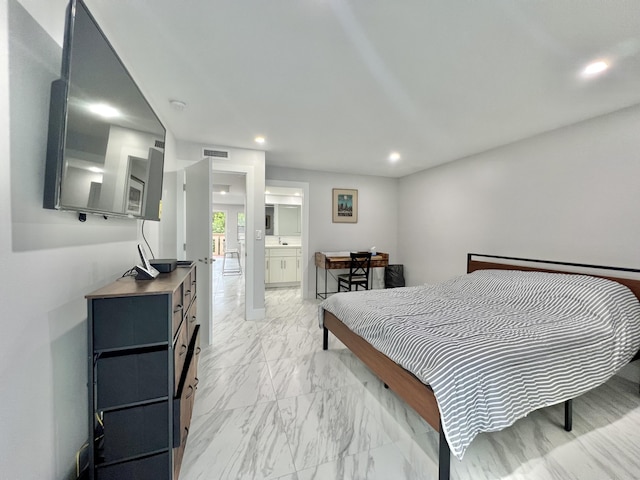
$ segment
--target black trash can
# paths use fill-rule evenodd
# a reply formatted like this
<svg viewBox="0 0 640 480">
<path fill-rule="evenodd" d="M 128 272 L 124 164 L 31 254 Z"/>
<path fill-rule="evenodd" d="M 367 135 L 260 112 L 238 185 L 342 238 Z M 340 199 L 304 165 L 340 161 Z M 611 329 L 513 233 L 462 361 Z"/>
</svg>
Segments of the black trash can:
<svg viewBox="0 0 640 480">
<path fill-rule="evenodd" d="M 405 281 L 403 271 L 403 264 L 395 264 L 393 265 L 389 265 L 385 267 L 384 278 L 385 288 L 405 287 Z"/>
</svg>

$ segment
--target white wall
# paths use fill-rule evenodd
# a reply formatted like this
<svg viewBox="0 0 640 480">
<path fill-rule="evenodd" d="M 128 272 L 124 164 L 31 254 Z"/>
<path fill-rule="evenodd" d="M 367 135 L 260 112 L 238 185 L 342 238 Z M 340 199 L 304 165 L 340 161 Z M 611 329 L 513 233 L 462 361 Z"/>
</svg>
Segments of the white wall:
<svg viewBox="0 0 640 480">
<path fill-rule="evenodd" d="M 178 232 L 176 228 L 177 216 L 177 190 L 178 176 L 177 172 L 165 172 L 163 178 L 163 186 L 161 220 L 159 223 L 160 233 L 160 244 L 157 258 L 178 258 L 178 252 L 182 250 L 182 245 L 179 244 L 179 239 Z"/>
<path fill-rule="evenodd" d="M 306 275 L 307 297 L 315 299 L 316 275 L 314 256 L 316 251 L 337 251 L 368 250 L 375 245 L 378 251 L 390 253 L 390 263 L 400 263 L 397 253 L 398 179 L 361 175 L 352 175 L 276 167 L 266 167 L 267 184 L 272 180 L 308 182 L 309 186 L 309 198 L 304 198 L 309 206 L 309 228 L 308 251 L 303 267 L 303 274 Z M 358 190 L 358 222 L 354 224 L 332 223 L 332 188 L 353 188 Z M 377 287 L 381 286 L 383 272 L 376 272 L 374 280 Z M 336 291 L 335 281 L 329 276 L 329 290 Z M 319 282 L 322 289 L 324 277 Z"/>
<path fill-rule="evenodd" d="M 3 313 L 0 317 L 4 341 L 0 354 L 0 382 L 4 391 L 0 419 L 0 478 L 28 480 L 55 480 L 75 478 L 75 453 L 87 439 L 87 381 L 86 294 L 118 278 L 137 261 L 135 245 L 139 241 L 140 223 L 126 219 L 108 219 L 89 215 L 85 223 L 78 222 L 76 214 L 42 209 L 42 204 L 50 83 L 60 73 L 62 29 L 67 1 L 28 0 L 29 7 L 50 30 L 45 31 L 15 0 L 0 0 L 0 172 L 0 297 Z M 146 233 L 153 247 L 157 246 L 158 222 L 147 222 Z"/>
<path fill-rule="evenodd" d="M 159 239 L 159 247 L 156 258 L 177 258 L 184 259 L 184 255 L 179 254 L 184 252 L 182 248 L 183 239 L 182 234 L 176 227 L 177 223 L 178 205 L 183 206 L 178 200 L 183 200 L 181 194 L 179 197 L 178 192 L 182 193 L 183 177 L 176 172 L 176 143 L 175 138 L 171 131 L 167 131 L 165 139 L 165 158 L 163 178 L 163 185 L 161 205 L 161 222 L 151 222 L 152 225 L 157 224 Z"/>
<path fill-rule="evenodd" d="M 640 186 L 640 105 L 625 110 L 561 129 L 488 152 L 412 175 L 400 180 L 398 250 L 408 285 L 440 281 L 465 272 L 467 252 L 484 253 L 573 262 L 640 268 Z"/>
</svg>

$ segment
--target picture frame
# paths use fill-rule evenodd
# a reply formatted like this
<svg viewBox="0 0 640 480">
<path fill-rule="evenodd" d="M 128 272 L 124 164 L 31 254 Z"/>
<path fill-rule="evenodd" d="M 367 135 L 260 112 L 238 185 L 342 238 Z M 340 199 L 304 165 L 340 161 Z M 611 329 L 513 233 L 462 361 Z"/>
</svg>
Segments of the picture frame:
<svg viewBox="0 0 640 480">
<path fill-rule="evenodd" d="M 332 219 L 333 223 L 357 223 L 358 217 L 358 189 L 344 189 L 334 188 L 332 191 Z"/>
<path fill-rule="evenodd" d="M 133 175 L 130 175 L 127 187 L 127 194 L 126 198 L 127 200 L 125 213 L 135 215 L 142 215 L 142 207 L 144 195 L 145 182 Z"/>
</svg>

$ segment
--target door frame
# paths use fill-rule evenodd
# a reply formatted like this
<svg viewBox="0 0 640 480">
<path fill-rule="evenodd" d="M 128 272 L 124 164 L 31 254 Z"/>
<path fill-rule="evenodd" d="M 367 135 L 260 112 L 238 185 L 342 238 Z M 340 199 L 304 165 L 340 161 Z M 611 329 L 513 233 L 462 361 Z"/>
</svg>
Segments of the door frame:
<svg viewBox="0 0 640 480">
<path fill-rule="evenodd" d="M 265 179 L 265 186 L 296 188 L 302 189 L 303 193 L 302 208 L 301 253 L 302 262 L 301 285 L 300 284 L 302 298 L 313 298 L 307 290 L 310 264 L 309 253 L 309 191 L 309 183 L 296 181 L 275 180 Z"/>
<path fill-rule="evenodd" d="M 262 182 L 261 202 L 256 200 L 256 185 L 257 181 L 256 174 L 256 167 L 252 165 L 227 163 L 223 160 L 214 159 L 212 168 L 214 179 L 216 172 L 225 173 L 236 173 L 245 174 L 246 189 L 245 218 L 245 265 L 244 269 L 245 293 L 245 320 L 261 320 L 265 318 L 264 295 L 264 224 L 261 231 L 260 240 L 256 238 L 257 234 L 254 230 L 255 218 L 261 218 L 264 223 L 264 182 Z M 257 249 L 261 247 L 261 254 Z"/>
</svg>

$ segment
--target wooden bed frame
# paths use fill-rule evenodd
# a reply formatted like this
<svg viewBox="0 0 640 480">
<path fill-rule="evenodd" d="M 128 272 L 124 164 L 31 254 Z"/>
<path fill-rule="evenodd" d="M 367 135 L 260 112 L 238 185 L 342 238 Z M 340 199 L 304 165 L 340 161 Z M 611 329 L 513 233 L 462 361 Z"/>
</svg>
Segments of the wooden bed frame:
<svg viewBox="0 0 640 480">
<path fill-rule="evenodd" d="M 419 379 L 373 347 L 364 339 L 351 331 L 343 322 L 330 312 L 324 311 L 323 349 L 328 350 L 328 332 L 330 331 L 391 389 L 410 406 L 433 428 L 439 432 L 439 480 L 448 480 L 450 476 L 450 452 L 448 443 L 441 427 L 438 405 L 434 394 L 430 386 L 422 383 Z M 607 272 L 630 272 L 638 274 L 640 270 L 633 269 L 519 258 L 469 253 L 467 257 L 467 273 L 484 269 L 499 269 L 571 273 L 584 273 L 584 269 L 590 270 L 589 275 L 606 278 L 623 284 L 629 288 L 640 301 L 640 279 L 634 279 L 611 276 Z M 565 429 L 571 431 L 572 401 L 568 400 L 565 404 Z M 640 350 L 632 360 L 640 359 Z M 530 264 L 543 264 L 538 268 Z M 558 264 L 559 268 L 549 268 Z M 599 273 L 592 273 L 595 269 Z"/>
</svg>

